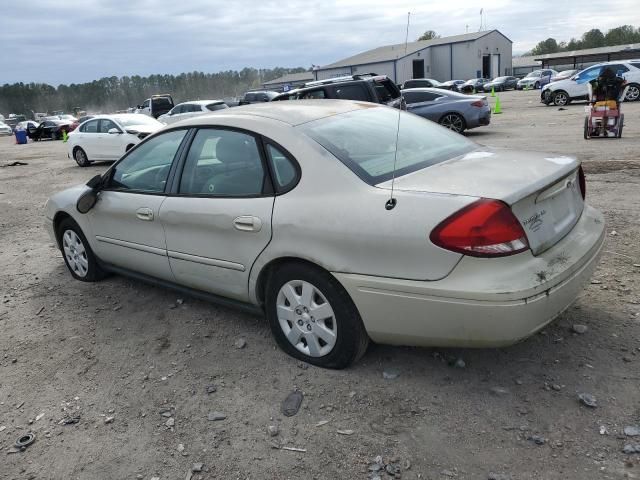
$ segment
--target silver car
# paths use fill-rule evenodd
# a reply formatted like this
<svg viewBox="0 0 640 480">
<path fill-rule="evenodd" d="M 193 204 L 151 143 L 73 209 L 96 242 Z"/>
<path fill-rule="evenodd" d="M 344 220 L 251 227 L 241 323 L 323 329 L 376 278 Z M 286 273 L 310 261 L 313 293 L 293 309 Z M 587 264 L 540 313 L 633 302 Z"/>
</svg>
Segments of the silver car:
<svg viewBox="0 0 640 480">
<path fill-rule="evenodd" d="M 450 91 L 433 88 L 416 88 L 401 91 L 406 102 L 408 111 L 438 123 L 461 134 L 464 130 L 475 128 L 480 126 L 489 125 L 491 117 L 491 111 L 486 96 L 472 96 Z"/>
<path fill-rule="evenodd" d="M 190 119 L 159 130 L 129 151 L 103 175 L 52 196 L 46 204 L 46 225 L 74 279 L 98 281 L 108 272 L 120 273 L 265 313 L 278 344 L 294 357 L 322 367 L 344 368 L 364 354 L 369 341 L 406 345 L 487 347 L 512 344 L 538 331 L 572 303 L 595 268 L 604 243 L 604 216 L 585 203 L 584 177 L 579 162 L 570 156 L 488 149 L 421 117 L 377 104 L 335 100 L 259 103 Z"/>
</svg>

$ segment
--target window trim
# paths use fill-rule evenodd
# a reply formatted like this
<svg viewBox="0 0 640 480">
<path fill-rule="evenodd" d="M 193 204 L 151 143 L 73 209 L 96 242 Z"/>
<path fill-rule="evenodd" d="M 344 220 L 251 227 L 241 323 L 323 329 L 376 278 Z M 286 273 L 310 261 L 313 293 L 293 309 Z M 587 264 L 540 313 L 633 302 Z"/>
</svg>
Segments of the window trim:
<svg viewBox="0 0 640 480">
<path fill-rule="evenodd" d="M 102 177 L 102 186 L 101 191 L 107 191 L 125 193 L 139 194 L 159 196 L 167 196 L 169 187 L 173 182 L 173 178 L 175 174 L 175 166 L 183 153 L 185 145 L 193 129 L 189 127 L 180 127 L 161 131 L 161 135 L 150 135 L 130 149 L 105 172 Z M 173 158 L 163 192 L 152 192 L 145 190 L 113 188 L 109 185 L 113 177 L 116 167 L 141 145 L 160 136 L 178 130 L 185 130 L 186 132 Z"/>
<path fill-rule="evenodd" d="M 219 125 L 205 125 L 193 128 L 189 140 L 185 145 L 177 162 L 175 162 L 176 166 L 167 196 L 174 197 L 185 198 L 242 199 L 253 198 L 274 197 L 276 191 L 265 148 L 262 142 L 262 136 L 255 132 L 241 128 Z M 186 163 L 187 157 L 198 131 L 203 130 L 224 130 L 241 133 L 250 136 L 255 140 L 262 164 L 265 176 L 263 182 L 262 192 L 260 194 L 244 195 L 235 195 L 200 193 L 180 193 L 180 184 Z"/>
</svg>

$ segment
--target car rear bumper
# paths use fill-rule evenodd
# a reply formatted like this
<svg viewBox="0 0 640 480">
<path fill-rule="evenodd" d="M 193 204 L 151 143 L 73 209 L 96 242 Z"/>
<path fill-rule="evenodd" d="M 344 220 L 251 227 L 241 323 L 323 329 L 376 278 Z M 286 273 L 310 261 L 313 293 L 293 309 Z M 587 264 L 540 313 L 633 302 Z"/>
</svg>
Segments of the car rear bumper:
<svg viewBox="0 0 640 480">
<path fill-rule="evenodd" d="M 536 257 L 529 252 L 507 257 L 487 259 L 464 256 L 450 275 L 439 281 L 425 282 L 338 273 L 333 273 L 351 296 L 360 313 L 367 331 L 373 340 L 381 343 L 422 346 L 495 347 L 513 344 L 533 334 L 555 318 L 573 302 L 593 273 L 603 248 L 605 236 L 603 215 L 586 205 L 581 219 L 567 236 L 550 249 Z"/>
</svg>

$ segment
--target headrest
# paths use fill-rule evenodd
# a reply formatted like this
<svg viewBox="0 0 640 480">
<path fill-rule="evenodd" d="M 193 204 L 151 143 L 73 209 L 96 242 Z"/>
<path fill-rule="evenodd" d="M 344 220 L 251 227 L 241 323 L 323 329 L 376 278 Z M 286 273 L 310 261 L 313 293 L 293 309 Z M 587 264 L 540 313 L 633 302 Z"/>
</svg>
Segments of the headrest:
<svg viewBox="0 0 640 480">
<path fill-rule="evenodd" d="M 255 158 L 258 153 L 254 142 L 252 138 L 241 134 L 234 133 L 230 133 L 222 136 L 218 141 L 216 145 L 216 158 L 222 163 L 255 162 Z"/>
</svg>

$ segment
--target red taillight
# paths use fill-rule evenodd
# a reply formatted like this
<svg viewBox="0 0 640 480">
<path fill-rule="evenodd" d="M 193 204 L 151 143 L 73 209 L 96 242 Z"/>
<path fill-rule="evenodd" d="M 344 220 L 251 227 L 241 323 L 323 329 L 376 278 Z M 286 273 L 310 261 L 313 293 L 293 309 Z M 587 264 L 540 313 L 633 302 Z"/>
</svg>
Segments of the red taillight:
<svg viewBox="0 0 640 480">
<path fill-rule="evenodd" d="M 483 100 L 479 100 L 471 103 L 471 106 L 478 107 L 483 107 L 485 104 Z"/>
<path fill-rule="evenodd" d="M 496 257 L 510 255 L 526 251 L 529 247 L 524 230 L 508 206 L 501 201 L 488 199 L 481 199 L 455 213 L 443 221 L 431 232 L 430 239 L 435 245 L 445 249 L 476 257 Z"/>
<path fill-rule="evenodd" d="M 586 198 L 586 181 L 584 172 L 582 166 L 580 166 L 578 171 L 578 175 L 579 185 L 581 193 L 583 200 Z"/>
</svg>

